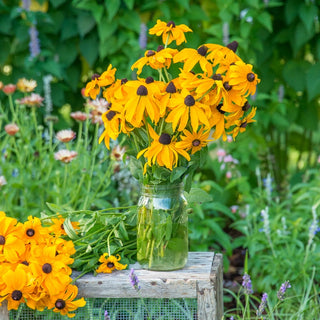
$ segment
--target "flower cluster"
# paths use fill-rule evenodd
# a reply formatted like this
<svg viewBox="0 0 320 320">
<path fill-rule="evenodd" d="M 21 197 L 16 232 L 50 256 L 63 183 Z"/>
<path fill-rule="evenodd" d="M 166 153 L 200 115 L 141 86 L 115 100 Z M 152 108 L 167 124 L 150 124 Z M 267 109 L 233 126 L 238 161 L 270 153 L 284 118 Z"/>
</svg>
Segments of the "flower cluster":
<svg viewBox="0 0 320 320">
<path fill-rule="evenodd" d="M 122 260 L 121 259 L 120 255 L 114 256 L 107 253 L 105 253 L 99 257 L 99 262 L 103 263 L 98 267 L 99 268 L 95 271 L 98 273 L 112 273 L 113 270 L 122 270 L 126 269 L 127 265 L 127 264 L 124 265 L 118 262 L 118 261 Z"/>
<path fill-rule="evenodd" d="M 54 221 L 53 227 L 43 227 L 40 219 L 35 217 L 29 216 L 27 222 L 21 223 L 15 219 L 7 216 L 4 212 L 0 211 L 0 264 L 1 268 L 0 281 L 0 302 L 7 300 L 9 310 L 18 308 L 21 303 L 26 303 L 28 307 L 41 311 L 47 308 L 59 313 L 71 317 L 75 316 L 71 312 L 85 305 L 86 301 L 82 298 L 75 300 L 78 293 L 78 288 L 72 284 L 71 271 L 70 265 L 74 262 L 70 255 L 75 253 L 73 242 L 65 240 L 59 236 L 64 234 L 62 220 L 58 219 L 60 231 L 56 234 L 53 232 L 58 222 Z"/>
<path fill-rule="evenodd" d="M 220 45 L 208 43 L 200 46 L 196 49 L 186 48 L 180 50 L 167 47 L 174 41 L 179 45 L 186 41 L 185 32 L 193 32 L 185 25 L 176 25 L 171 21 L 167 23 L 158 20 L 156 25 L 148 32 L 162 37 L 163 44 L 155 50 L 146 50 L 144 56 L 138 60 L 132 65 L 132 69 L 137 69 L 138 80 L 116 79 L 116 69 L 110 65 L 101 75 L 94 74 L 91 81 L 86 84 L 85 95 L 95 99 L 101 92 L 108 104 L 108 109 L 102 116 L 105 130 L 100 137 L 100 142 L 104 141 L 106 147 L 110 149 L 110 139 L 116 140 L 121 133 L 129 136 L 135 145 L 137 158 L 144 157 L 144 175 L 152 167 L 157 166 L 164 167 L 172 171 L 174 167 L 181 166 L 182 162 L 187 163 L 191 161 L 191 157 L 206 146 L 210 137 L 218 140 L 221 136 L 225 141 L 228 135 L 232 135 L 234 139 L 240 133 L 245 131 L 248 124 L 254 122 L 253 118 L 256 112 L 256 108 L 249 105 L 248 96 L 255 94 L 256 86 L 260 81 L 256 74 L 252 70 L 252 65 L 246 63 L 235 53 L 237 46 L 236 41 L 225 47 Z M 180 73 L 174 79 L 168 71 L 174 65 L 180 67 Z M 151 67 L 152 76 L 140 77 L 145 66 Z M 155 69 L 158 73 L 159 79 L 155 79 L 154 75 Z"/>
</svg>

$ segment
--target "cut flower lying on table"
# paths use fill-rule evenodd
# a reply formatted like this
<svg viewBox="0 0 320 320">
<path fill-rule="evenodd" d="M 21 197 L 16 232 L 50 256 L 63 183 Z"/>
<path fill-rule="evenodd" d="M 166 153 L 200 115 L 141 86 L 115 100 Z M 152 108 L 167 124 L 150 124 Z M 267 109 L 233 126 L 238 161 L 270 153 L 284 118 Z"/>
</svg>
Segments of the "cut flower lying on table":
<svg viewBox="0 0 320 320">
<path fill-rule="evenodd" d="M 123 133 L 135 146 L 129 153 L 135 158 L 131 167 L 142 173 L 137 177 L 145 183 L 157 184 L 167 181 L 171 182 L 181 180 L 188 174 L 192 175 L 193 171 L 203 162 L 207 143 L 212 139 L 227 139 L 227 135 L 232 135 L 234 140 L 239 133 L 244 132 L 249 123 L 254 122 L 253 118 L 257 108 L 249 106 L 248 95 L 253 95 L 260 80 L 252 70 L 252 65 L 246 63 L 235 53 L 238 45 L 235 41 L 226 46 L 208 43 L 200 46 L 196 49 L 186 48 L 179 50 L 167 46 L 175 41 L 177 46 L 186 41 L 185 33 L 193 31 L 185 25 L 177 25 L 171 21 L 167 23 L 158 20 L 156 25 L 148 32 L 162 37 L 163 44 L 155 50 L 147 50 L 143 56 L 132 65 L 132 70 L 137 69 L 138 80 L 119 79 L 115 77 L 116 70 L 111 64 L 101 75 L 95 74 L 86 86 L 85 95 L 95 99 L 100 91 L 109 104 L 109 108 L 102 116 L 105 130 L 100 137 L 99 142 L 105 141 L 106 148 L 110 148 L 110 139 L 115 140 Z M 148 66 L 151 72 L 144 77 L 140 76 Z M 179 69 L 179 74 L 174 78 L 170 72 Z"/>
</svg>

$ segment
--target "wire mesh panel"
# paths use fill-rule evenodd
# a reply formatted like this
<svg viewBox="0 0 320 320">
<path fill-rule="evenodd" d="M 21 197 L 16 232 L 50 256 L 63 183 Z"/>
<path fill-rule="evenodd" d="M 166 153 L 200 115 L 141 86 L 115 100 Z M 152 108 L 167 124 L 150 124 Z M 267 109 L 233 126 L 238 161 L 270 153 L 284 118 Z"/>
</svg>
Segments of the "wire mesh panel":
<svg viewBox="0 0 320 320">
<path fill-rule="evenodd" d="M 105 320 L 105 311 L 107 311 L 110 318 L 110 320 L 164 320 L 193 320 L 197 319 L 197 299 L 156 299 L 144 298 L 146 299 L 132 298 L 128 299 L 122 298 L 109 298 L 105 299 L 101 298 L 86 298 L 87 303 L 86 306 L 77 310 L 76 315 L 73 319 L 78 320 Z M 34 311 L 22 304 L 17 312 L 14 310 L 10 311 L 10 320 L 57 320 L 70 319 L 66 316 L 63 316 L 50 310 L 43 312 Z"/>
</svg>

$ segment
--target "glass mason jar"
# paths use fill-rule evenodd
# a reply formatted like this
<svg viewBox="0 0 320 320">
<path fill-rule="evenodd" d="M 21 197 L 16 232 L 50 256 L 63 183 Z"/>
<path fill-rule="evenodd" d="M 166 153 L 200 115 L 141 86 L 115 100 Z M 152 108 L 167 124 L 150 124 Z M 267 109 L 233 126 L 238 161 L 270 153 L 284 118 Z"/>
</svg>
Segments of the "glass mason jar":
<svg viewBox="0 0 320 320">
<path fill-rule="evenodd" d="M 183 194 L 182 184 L 163 184 L 161 185 L 143 185 L 141 195 L 138 204 L 137 244 L 137 260 L 144 269 L 164 271 L 180 269 L 184 267 L 187 261 L 188 253 L 188 217 L 186 209 L 187 202 Z"/>
</svg>

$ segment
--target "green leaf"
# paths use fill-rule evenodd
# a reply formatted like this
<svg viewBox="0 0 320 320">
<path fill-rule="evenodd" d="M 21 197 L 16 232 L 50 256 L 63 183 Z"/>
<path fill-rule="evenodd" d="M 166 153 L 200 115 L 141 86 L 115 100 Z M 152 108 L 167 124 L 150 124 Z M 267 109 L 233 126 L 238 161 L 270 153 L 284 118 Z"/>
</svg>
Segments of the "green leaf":
<svg viewBox="0 0 320 320">
<path fill-rule="evenodd" d="M 47 60 L 49 61 L 45 61 L 42 66 L 45 71 L 57 77 L 58 78 L 62 78 L 62 70 L 61 66 L 58 62 L 51 60 Z"/>
<path fill-rule="evenodd" d="M 74 49 L 77 47 L 77 41 L 74 39 L 60 43 L 57 44 L 56 51 L 59 57 L 59 62 L 60 62 L 66 66 L 70 66 L 75 60 L 77 58 L 78 52 L 78 51 Z"/>
<path fill-rule="evenodd" d="M 308 100 L 310 101 L 319 96 L 320 94 L 320 64 L 319 62 L 310 67 L 307 73 L 307 88 Z"/>
<path fill-rule="evenodd" d="M 12 30 L 12 19 L 9 15 L 5 15 L 3 14 L 1 15 L 0 16 L 0 29 L 2 34 L 10 34 Z M 2 46 L 1 48 L 3 48 Z"/>
<path fill-rule="evenodd" d="M 285 14 L 286 22 L 289 24 L 291 24 L 298 15 L 301 2 L 300 0 L 289 0 L 291 1 L 286 1 L 285 6 Z"/>
<path fill-rule="evenodd" d="M 89 64 L 90 66 L 94 66 L 93 65 L 96 60 L 98 56 L 98 50 L 97 50 L 99 42 L 97 36 L 94 34 L 90 34 L 89 37 L 85 38 L 80 40 L 80 50 L 82 54 Z"/>
<path fill-rule="evenodd" d="M 107 42 L 109 37 L 115 32 L 118 26 L 117 23 L 108 21 L 107 17 L 103 17 L 101 21 L 98 26 L 98 31 L 99 37 L 101 42 Z"/>
<path fill-rule="evenodd" d="M 297 55 L 297 54 L 301 47 L 305 44 L 312 38 L 313 34 L 310 34 L 303 23 L 301 22 L 299 22 L 296 27 L 295 29 L 294 36 L 293 34 L 294 38 L 292 45 L 293 45 L 295 55 Z"/>
<path fill-rule="evenodd" d="M 10 54 L 10 50 L 11 42 L 7 39 L 3 37 L 0 40 L 0 48 L 1 46 L 0 55 L 0 64 L 3 65 L 5 64 Z"/>
<path fill-rule="evenodd" d="M 292 61 L 287 62 L 284 67 L 283 70 L 283 76 L 288 85 L 292 87 L 293 89 L 297 91 L 301 91 L 305 90 L 306 82 L 305 84 L 306 78 L 306 63 L 302 63 L 301 61 L 296 61 L 290 60 Z"/>
<path fill-rule="evenodd" d="M 126 5 L 130 11 L 131 10 L 132 10 L 134 6 L 134 0 L 123 0 Z"/>
<path fill-rule="evenodd" d="M 185 167 L 176 167 L 175 169 L 174 167 L 170 176 L 170 182 L 173 182 L 179 179 L 187 170 L 187 168 Z"/>
<path fill-rule="evenodd" d="M 232 213 L 229 207 L 226 206 L 219 202 L 213 202 L 211 203 L 210 204 L 210 208 L 219 212 L 221 212 L 223 213 L 233 220 L 235 220 L 235 216 Z"/>
<path fill-rule="evenodd" d="M 212 201 L 212 196 L 207 193 L 207 192 L 200 188 L 191 188 L 190 192 L 189 193 L 185 192 L 184 193 L 188 203 L 199 203 L 208 202 Z"/>
<path fill-rule="evenodd" d="M 78 35 L 77 24 L 75 20 L 70 18 L 64 20 L 63 23 L 61 30 L 61 39 L 64 40 L 68 39 L 77 35 Z"/>
<path fill-rule="evenodd" d="M 257 19 L 261 24 L 263 26 L 270 32 L 272 32 L 273 29 L 272 24 L 271 16 L 270 14 L 266 12 L 263 12 L 257 15 Z"/>
<path fill-rule="evenodd" d="M 299 12 L 299 17 L 300 15 L 301 20 L 304 24 L 309 33 L 312 31 L 315 21 L 315 20 L 317 17 L 318 12 L 318 8 L 314 5 L 310 4 L 311 3 L 307 4 L 303 3 L 305 4 L 301 4 Z"/>
<path fill-rule="evenodd" d="M 68 0 L 50 0 L 50 4 L 55 8 L 59 7 L 59 6 L 67 1 Z"/>
<path fill-rule="evenodd" d="M 96 24 L 96 22 L 94 18 L 92 17 L 91 13 L 85 12 L 79 12 L 77 18 L 77 24 L 80 35 L 83 37 L 90 31 L 91 31 Z"/>
<path fill-rule="evenodd" d="M 109 21 L 111 21 L 114 17 L 118 11 L 120 7 L 121 1 L 119 0 L 109 0 L 105 2 L 105 5 L 107 10 Z"/>
<path fill-rule="evenodd" d="M 74 240 L 79 238 L 75 230 L 72 225 L 70 218 L 71 217 L 67 217 L 64 221 L 63 225 L 64 229 L 68 236 L 71 240 Z"/>
</svg>

